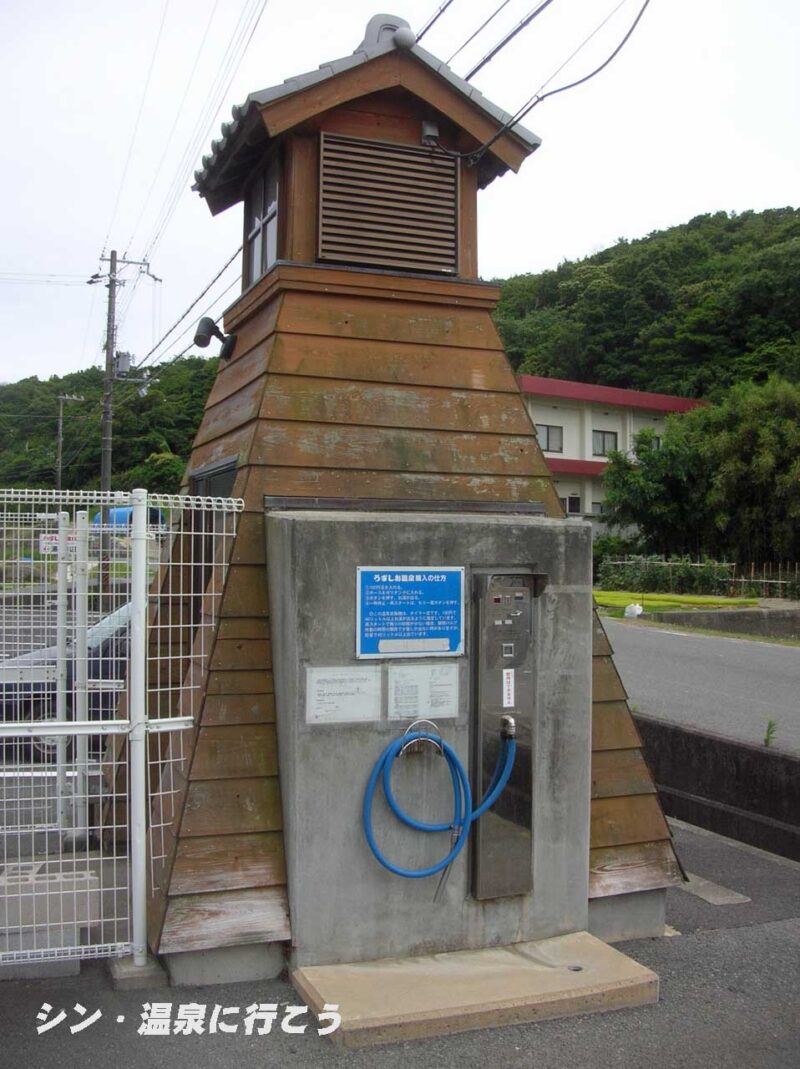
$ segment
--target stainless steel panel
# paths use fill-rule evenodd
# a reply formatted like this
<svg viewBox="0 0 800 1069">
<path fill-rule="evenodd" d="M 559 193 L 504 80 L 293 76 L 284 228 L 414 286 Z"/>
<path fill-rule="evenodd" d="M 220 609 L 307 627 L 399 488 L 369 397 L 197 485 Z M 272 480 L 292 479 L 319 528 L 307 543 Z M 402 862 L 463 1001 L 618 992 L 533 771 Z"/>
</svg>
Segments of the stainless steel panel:
<svg viewBox="0 0 800 1069">
<path fill-rule="evenodd" d="M 476 806 L 491 783 L 500 747 L 500 721 L 503 714 L 512 714 L 517 724 L 517 754 L 509 783 L 491 810 L 478 820 L 473 835 L 473 896 L 480 899 L 518 895 L 532 891 L 532 749 L 534 706 L 534 598 L 537 592 L 537 577 L 530 571 L 503 572 L 473 572 L 473 608 L 474 736 L 473 787 Z"/>
</svg>

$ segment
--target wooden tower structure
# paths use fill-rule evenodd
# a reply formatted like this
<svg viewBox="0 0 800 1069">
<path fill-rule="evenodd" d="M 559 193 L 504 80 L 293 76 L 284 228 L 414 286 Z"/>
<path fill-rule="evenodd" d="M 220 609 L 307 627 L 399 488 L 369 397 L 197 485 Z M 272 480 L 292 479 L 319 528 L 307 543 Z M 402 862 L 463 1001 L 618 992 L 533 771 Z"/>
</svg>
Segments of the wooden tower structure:
<svg viewBox="0 0 800 1069">
<path fill-rule="evenodd" d="M 151 909 L 151 949 L 168 955 L 290 940 L 270 652 L 268 605 L 263 496 L 543 503 L 547 515 L 562 515 L 546 463 L 491 316 L 500 292 L 477 279 L 477 192 L 508 170 L 516 171 L 540 141 L 418 45 L 404 20 L 376 15 L 354 54 L 247 98 L 197 173 L 195 186 L 214 214 L 244 202 L 243 292 L 225 314 L 225 330 L 238 336 L 233 357 L 220 366 L 191 455 L 186 486 L 193 492 L 241 496 L 246 502 L 230 560 L 216 639 L 203 683 L 203 707 L 182 773 L 172 836 Z M 662 890 L 678 875 L 670 838 L 602 625 L 596 620 L 591 893 L 601 903 L 607 929 L 614 927 L 613 904 Z"/>
</svg>

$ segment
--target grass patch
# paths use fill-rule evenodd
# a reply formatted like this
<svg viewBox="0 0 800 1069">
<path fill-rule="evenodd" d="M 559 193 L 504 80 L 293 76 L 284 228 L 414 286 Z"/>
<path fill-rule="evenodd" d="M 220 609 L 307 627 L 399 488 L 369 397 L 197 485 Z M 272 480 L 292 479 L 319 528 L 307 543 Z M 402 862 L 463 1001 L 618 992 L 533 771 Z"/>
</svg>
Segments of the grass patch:
<svg viewBox="0 0 800 1069">
<path fill-rule="evenodd" d="M 758 605 L 758 598 L 741 598 L 706 595 L 685 595 L 662 593 L 649 593 L 645 594 L 628 591 L 605 591 L 596 589 L 593 593 L 598 606 L 612 616 L 622 616 L 626 605 L 633 603 L 640 604 L 645 612 L 664 612 L 672 610 L 709 609 L 732 609 L 753 607 Z"/>
</svg>

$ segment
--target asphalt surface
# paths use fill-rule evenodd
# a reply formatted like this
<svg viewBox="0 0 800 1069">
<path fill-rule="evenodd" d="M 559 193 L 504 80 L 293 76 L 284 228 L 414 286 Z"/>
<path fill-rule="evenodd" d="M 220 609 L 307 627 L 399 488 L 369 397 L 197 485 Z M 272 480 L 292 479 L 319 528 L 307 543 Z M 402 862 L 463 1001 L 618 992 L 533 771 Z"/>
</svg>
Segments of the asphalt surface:
<svg viewBox="0 0 800 1069">
<path fill-rule="evenodd" d="M 144 1002 L 200 1003 L 242 1008 L 254 1002 L 277 1002 L 281 1007 L 299 1002 L 286 981 L 136 992 L 113 992 L 102 963 L 86 963 L 79 978 L 8 982 L 0 984 L 0 1065 L 36 1069 L 83 1069 L 88 1066 L 140 1069 L 167 1066 L 171 1069 L 243 1069 L 292 1066 L 403 1069 L 413 1067 L 525 1069 L 794 1069 L 800 1065 L 800 865 L 682 825 L 674 833 L 684 864 L 690 871 L 750 897 L 751 902 L 715 907 L 678 888 L 668 892 L 668 922 L 682 934 L 621 944 L 620 949 L 660 974 L 660 1001 L 656 1006 L 417 1041 L 358 1052 L 344 1051 L 314 1033 L 290 1036 L 279 1030 L 268 1035 L 138 1036 L 137 1031 Z M 36 1016 L 44 1001 L 68 1017 L 52 1030 L 38 1037 Z M 84 1020 L 100 1009 L 102 1018 L 74 1035 L 68 1029 L 81 1021 L 74 1004 L 85 1007 Z"/>
<path fill-rule="evenodd" d="M 615 661 L 633 707 L 642 714 L 751 743 L 762 745 L 769 719 L 777 722 L 773 748 L 800 756 L 800 648 L 738 638 L 723 638 L 674 632 L 605 618 L 603 622 L 615 652 Z"/>
</svg>

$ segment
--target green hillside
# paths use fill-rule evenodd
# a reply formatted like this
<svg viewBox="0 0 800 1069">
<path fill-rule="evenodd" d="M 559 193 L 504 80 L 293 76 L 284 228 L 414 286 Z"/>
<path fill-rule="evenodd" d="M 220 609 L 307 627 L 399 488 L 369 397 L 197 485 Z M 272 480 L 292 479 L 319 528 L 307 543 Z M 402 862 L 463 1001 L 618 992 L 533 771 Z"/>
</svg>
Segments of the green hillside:
<svg viewBox="0 0 800 1069">
<path fill-rule="evenodd" d="M 503 295 L 495 317 L 509 356 L 518 371 L 593 383 L 712 398 L 737 381 L 764 381 L 771 372 L 800 382 L 800 210 L 787 207 L 756 213 L 702 215 L 689 222 L 630 242 L 621 239 L 615 246 L 577 262 L 566 261 L 553 270 L 512 277 L 502 283 Z"/>
<path fill-rule="evenodd" d="M 0 487 L 53 487 L 55 483 L 58 394 L 82 396 L 83 401 L 69 401 L 64 408 L 63 487 L 68 490 L 99 486 L 101 430 L 102 373 L 97 367 L 42 381 L 35 377 L 0 386 Z M 137 485 L 168 492 L 177 488 L 217 369 L 217 360 L 186 357 L 154 369 L 146 393 L 142 396 L 136 383 L 116 382 L 113 429 L 113 488 L 130 489 Z"/>
</svg>

